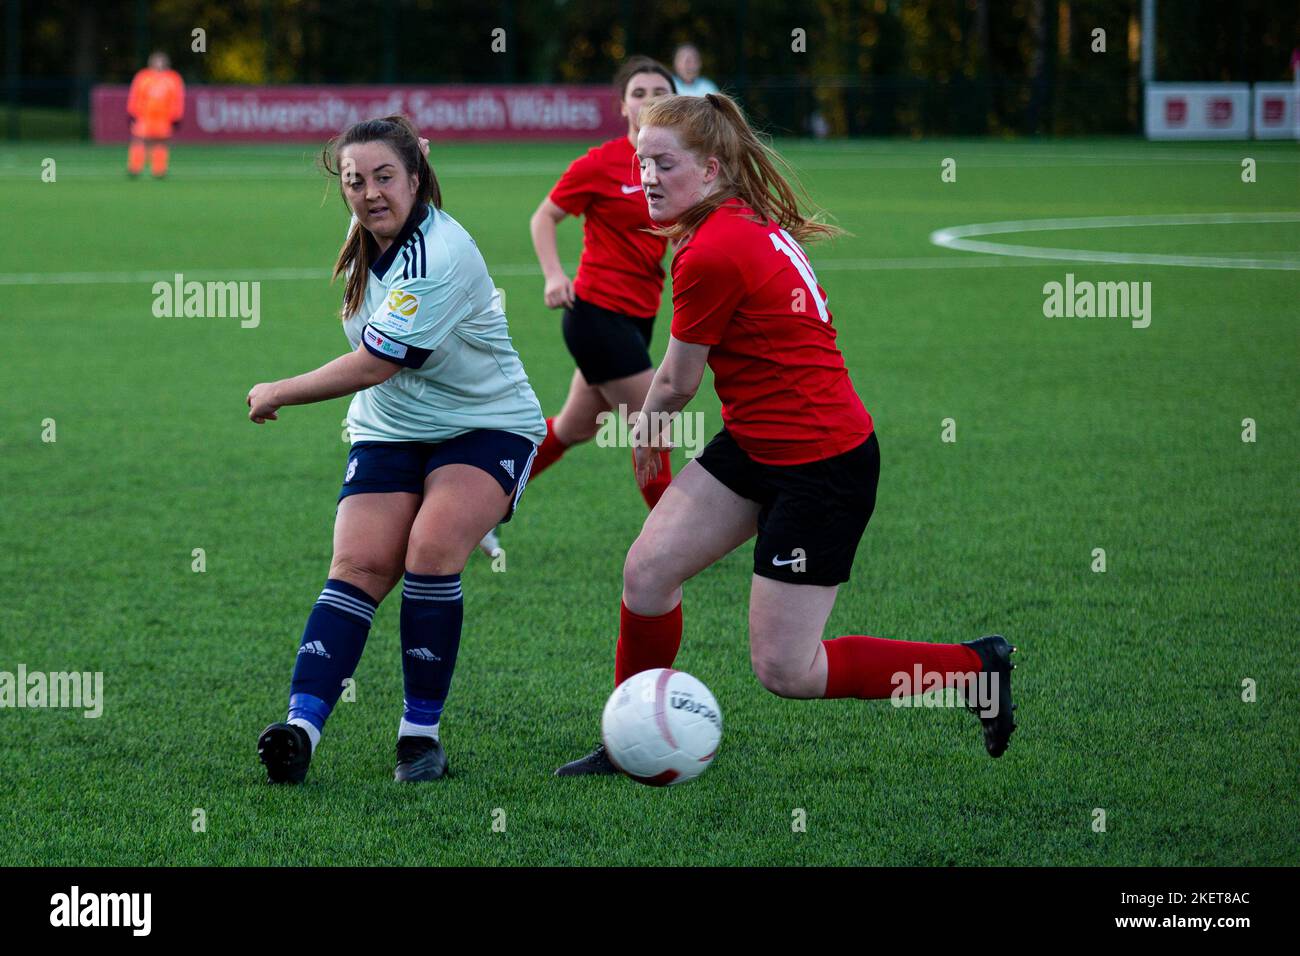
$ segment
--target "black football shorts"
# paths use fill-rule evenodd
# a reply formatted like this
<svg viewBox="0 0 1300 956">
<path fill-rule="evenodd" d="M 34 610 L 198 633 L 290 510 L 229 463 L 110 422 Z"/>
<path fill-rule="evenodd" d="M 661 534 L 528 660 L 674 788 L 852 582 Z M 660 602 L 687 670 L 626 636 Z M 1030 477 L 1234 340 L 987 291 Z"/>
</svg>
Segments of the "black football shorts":
<svg viewBox="0 0 1300 956">
<path fill-rule="evenodd" d="M 715 478 L 738 495 L 761 504 L 754 553 L 754 574 L 787 583 L 832 586 L 848 581 L 857 549 L 874 509 L 880 466 L 877 437 L 874 432 L 861 444 L 845 453 L 821 461 L 785 466 L 758 463 L 748 456 L 725 428 L 712 439 L 696 460 Z"/>
<path fill-rule="evenodd" d="M 575 297 L 574 306 L 564 310 L 562 328 L 566 345 L 588 384 L 595 385 L 634 375 L 654 367 L 648 348 L 655 317 L 641 318 L 624 315 L 595 305 Z"/>
</svg>

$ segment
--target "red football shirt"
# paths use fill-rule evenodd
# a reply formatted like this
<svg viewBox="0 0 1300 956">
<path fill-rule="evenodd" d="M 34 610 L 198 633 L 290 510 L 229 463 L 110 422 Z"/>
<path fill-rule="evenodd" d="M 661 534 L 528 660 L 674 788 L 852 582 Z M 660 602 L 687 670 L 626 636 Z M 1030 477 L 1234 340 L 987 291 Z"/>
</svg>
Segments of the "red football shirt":
<svg viewBox="0 0 1300 956">
<path fill-rule="evenodd" d="M 774 222 L 755 223 L 752 210 L 735 198 L 712 213 L 674 254 L 672 335 L 680 341 L 711 346 L 709 356 L 724 423 L 742 449 L 757 462 L 788 466 L 825 459 L 851 450 L 869 437 L 874 426 L 846 371 L 824 294 L 800 245 Z"/>
<path fill-rule="evenodd" d="M 661 264 L 667 241 L 642 231 L 655 225 L 650 218 L 632 145 L 625 135 L 593 148 L 572 163 L 550 193 L 550 199 L 571 216 L 584 216 L 584 243 L 573 288 L 578 297 L 603 308 L 634 317 L 652 317 L 658 311 L 665 274 Z"/>
</svg>

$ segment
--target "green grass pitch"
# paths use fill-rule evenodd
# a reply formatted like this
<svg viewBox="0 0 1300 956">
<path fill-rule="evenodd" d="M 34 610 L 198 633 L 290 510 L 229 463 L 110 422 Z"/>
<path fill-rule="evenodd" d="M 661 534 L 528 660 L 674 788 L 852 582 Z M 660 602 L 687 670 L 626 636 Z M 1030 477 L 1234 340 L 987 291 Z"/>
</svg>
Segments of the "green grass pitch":
<svg viewBox="0 0 1300 956">
<path fill-rule="evenodd" d="M 751 556 L 746 546 L 686 585 L 682 668 L 705 680 L 722 704 L 726 731 L 716 764 L 697 783 L 656 791 L 622 779 L 554 780 L 552 768 L 592 746 L 611 679 L 622 561 L 645 516 L 625 450 L 582 446 L 529 487 L 515 521 L 505 527 L 506 573 L 475 554 L 465 574 L 466 628 L 443 731 L 455 777 L 436 785 L 405 787 L 391 781 L 401 697 L 397 599 L 383 603 L 356 678 L 356 700 L 338 705 L 304 788 L 268 788 L 254 752 L 258 731 L 283 716 L 297 639 L 327 570 L 347 399 L 293 409 L 260 429 L 245 419 L 248 387 L 315 367 L 347 347 L 335 314 L 342 288 L 326 283 L 347 216 L 306 148 L 175 148 L 167 181 L 126 181 L 124 149 L 65 145 L 0 147 L 6 251 L 0 273 L 3 335 L 0 671 L 102 671 L 105 709 L 97 720 L 70 709 L 0 709 L 0 864 L 524 864 L 1051 864 L 1295 864 L 1299 767 L 1296 561 L 1300 223 L 1169 226 L 1005 235 L 992 241 L 1120 251 L 1290 259 L 1293 270 L 1215 269 L 1007 258 L 935 248 L 930 231 L 959 224 L 1065 217 L 1300 210 L 1300 158 L 1294 144 L 1156 144 L 1102 141 L 782 143 L 812 196 L 855 235 L 809 249 L 854 380 L 879 429 L 883 466 L 878 508 L 826 631 L 952 642 L 999 631 L 1018 644 L 1019 729 L 1005 758 L 990 761 L 969 713 L 858 701 L 792 702 L 767 694 L 751 675 L 745 627 Z M 473 233 L 506 300 L 512 334 L 547 413 L 558 411 L 572 368 L 532 255 L 526 219 L 580 145 L 435 146 L 446 208 Z M 237 318 L 155 318 L 151 284 L 179 272 L 187 278 L 261 280 L 260 325 L 242 329 Z M 1043 286 L 1068 274 L 1089 281 L 1150 281 L 1152 322 L 1043 316 Z M 564 259 L 575 264 L 581 231 L 571 220 L 561 228 Z M 708 379 L 693 407 L 720 425 Z M 662 356 L 669 321 L 666 294 L 653 350 Z M 957 182 L 941 182 L 941 160 L 956 159 Z M 1242 158 L 1257 160 L 1257 182 L 1242 182 Z"/>
</svg>

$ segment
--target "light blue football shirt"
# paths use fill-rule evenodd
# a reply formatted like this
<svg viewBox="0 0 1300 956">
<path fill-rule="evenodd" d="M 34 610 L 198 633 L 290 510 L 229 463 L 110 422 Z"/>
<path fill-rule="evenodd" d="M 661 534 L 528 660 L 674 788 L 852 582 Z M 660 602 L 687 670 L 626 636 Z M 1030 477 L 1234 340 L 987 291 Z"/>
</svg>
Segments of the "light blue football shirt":
<svg viewBox="0 0 1300 956">
<path fill-rule="evenodd" d="M 687 82 L 674 74 L 674 84 L 678 95 L 702 97 L 710 93 L 720 93 L 718 86 L 712 81 L 702 76 L 698 76 L 694 81 Z"/>
<path fill-rule="evenodd" d="M 387 381 L 356 393 L 348 410 L 347 425 L 353 441 L 444 441 L 475 429 L 502 429 L 540 444 L 546 435 L 545 419 L 510 337 L 500 295 L 472 238 L 450 215 L 429 205 L 417 210 L 393 243 L 371 267 L 363 309 L 343 323 L 351 347 L 363 347 L 404 367 Z"/>
</svg>

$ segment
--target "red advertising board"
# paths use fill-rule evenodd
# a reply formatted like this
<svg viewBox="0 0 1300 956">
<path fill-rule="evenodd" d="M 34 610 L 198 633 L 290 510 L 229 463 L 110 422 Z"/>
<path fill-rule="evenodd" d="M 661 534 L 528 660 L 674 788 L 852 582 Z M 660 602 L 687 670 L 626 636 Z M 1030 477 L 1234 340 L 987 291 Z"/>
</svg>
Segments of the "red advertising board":
<svg viewBox="0 0 1300 956">
<path fill-rule="evenodd" d="M 612 89 L 602 85 L 574 86 L 551 85 L 481 86 L 446 85 L 442 86 L 192 86 L 187 89 L 184 120 L 174 137 L 181 142 L 323 142 L 355 121 L 398 113 L 407 115 L 425 136 L 438 140 L 483 140 L 608 139 L 627 129 Z M 126 86 L 96 86 L 91 97 L 93 138 L 100 143 L 125 142 L 129 135 Z"/>
<path fill-rule="evenodd" d="M 1212 98 L 1207 101 L 1207 110 L 1206 123 L 1216 127 L 1231 125 L 1233 118 L 1233 104 L 1231 99 L 1225 98 Z"/>
</svg>

